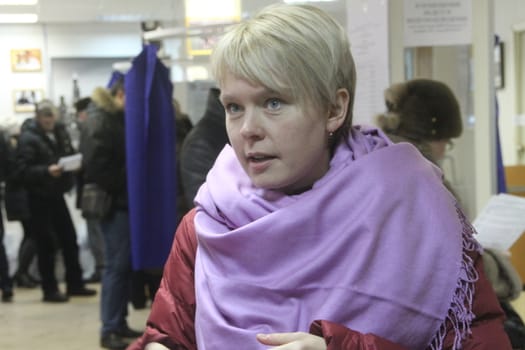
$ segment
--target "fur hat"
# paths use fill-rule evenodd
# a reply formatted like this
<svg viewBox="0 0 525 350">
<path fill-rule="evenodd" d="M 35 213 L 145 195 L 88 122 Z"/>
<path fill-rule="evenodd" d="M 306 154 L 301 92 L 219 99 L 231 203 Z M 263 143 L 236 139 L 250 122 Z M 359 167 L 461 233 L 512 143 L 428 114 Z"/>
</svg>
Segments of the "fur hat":
<svg viewBox="0 0 525 350">
<path fill-rule="evenodd" d="M 440 140 L 454 138 L 460 136 L 462 132 L 462 122 L 459 104 L 455 96 L 448 86 L 441 82 L 427 79 L 415 79 L 403 83 L 395 84 L 384 91 L 385 101 L 388 112 L 378 117 L 378 123 L 385 132 L 416 140 Z"/>
</svg>

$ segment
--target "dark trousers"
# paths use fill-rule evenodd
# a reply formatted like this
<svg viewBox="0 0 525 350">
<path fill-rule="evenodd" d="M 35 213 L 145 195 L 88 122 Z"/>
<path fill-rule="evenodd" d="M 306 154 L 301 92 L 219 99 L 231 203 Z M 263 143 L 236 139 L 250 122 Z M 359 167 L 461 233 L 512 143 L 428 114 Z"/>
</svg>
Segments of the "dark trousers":
<svg viewBox="0 0 525 350">
<path fill-rule="evenodd" d="M 26 219 L 20 221 L 23 228 L 23 239 L 21 243 L 19 248 L 18 259 L 18 263 L 17 274 L 21 275 L 29 273 L 28 272 L 31 264 L 33 260 L 37 253 L 37 249 L 35 239 L 31 232 L 31 226 L 28 220 Z"/>
<path fill-rule="evenodd" d="M 9 267 L 8 263 L 7 256 L 3 242 L 4 236 L 4 230 L 2 226 L 0 229 L 0 286 L 2 291 L 11 290 L 12 286 L 11 279 L 9 275 Z"/>
<path fill-rule="evenodd" d="M 128 212 L 122 211 L 116 211 L 111 217 L 101 221 L 101 227 L 104 239 L 105 257 L 105 265 L 102 278 L 101 309 L 101 316 L 102 324 L 101 335 L 105 336 L 112 332 L 117 332 L 127 327 L 128 306 L 131 277 L 131 243 Z"/>
<path fill-rule="evenodd" d="M 75 289 L 83 286 L 82 273 L 79 261 L 79 249 L 78 249 L 76 232 L 66 204 L 63 197 L 44 198 L 35 196 L 29 196 L 29 204 L 31 213 L 30 224 L 30 230 L 36 241 L 37 246 L 38 262 L 39 271 L 41 276 L 41 285 L 44 293 L 52 293 L 58 291 L 58 285 L 55 273 L 55 256 L 56 248 L 61 249 L 65 267 L 65 278 L 68 289 Z"/>
</svg>

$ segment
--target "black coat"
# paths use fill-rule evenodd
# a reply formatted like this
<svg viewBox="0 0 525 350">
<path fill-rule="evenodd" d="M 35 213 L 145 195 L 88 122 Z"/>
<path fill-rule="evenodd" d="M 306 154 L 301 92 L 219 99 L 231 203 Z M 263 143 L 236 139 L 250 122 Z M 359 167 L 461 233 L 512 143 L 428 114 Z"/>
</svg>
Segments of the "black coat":
<svg viewBox="0 0 525 350">
<path fill-rule="evenodd" d="M 28 219 L 30 216 L 30 212 L 26 190 L 23 183 L 16 173 L 16 156 L 19 138 L 19 135 L 13 135 L 9 137 L 6 136 L 5 143 L 7 154 L 7 161 L 5 171 L 5 191 L 4 198 L 7 221 L 20 221 Z"/>
<path fill-rule="evenodd" d="M 72 188 L 74 181 L 72 172 L 63 172 L 61 176 L 56 178 L 49 174 L 48 167 L 53 164 L 57 164 L 60 157 L 71 155 L 76 152 L 71 144 L 71 140 L 64 125 L 60 123 L 56 123 L 53 133 L 56 142 L 53 141 L 39 125 L 34 118 L 24 122 L 18 144 L 16 155 L 15 175 L 20 179 L 30 195 L 42 197 L 57 197 L 61 196 Z"/>
<path fill-rule="evenodd" d="M 113 197 L 113 205 L 115 209 L 128 210 L 128 205 L 125 146 L 125 127 L 124 112 L 116 110 L 114 106 L 107 105 L 112 100 L 103 89 L 96 89 L 92 97 L 92 103 L 88 109 L 88 118 L 84 124 L 81 133 L 80 150 L 83 155 L 83 184 L 96 183 Z"/>
<path fill-rule="evenodd" d="M 217 156 L 228 142 L 225 123 L 225 111 L 219 99 L 220 90 L 213 88 L 208 93 L 207 107 L 204 115 L 190 132 L 184 141 L 181 153 L 180 164 L 180 172 L 186 200 L 189 207 L 193 207 L 193 200 L 200 186 L 205 182 L 207 173 L 213 165 Z"/>
</svg>

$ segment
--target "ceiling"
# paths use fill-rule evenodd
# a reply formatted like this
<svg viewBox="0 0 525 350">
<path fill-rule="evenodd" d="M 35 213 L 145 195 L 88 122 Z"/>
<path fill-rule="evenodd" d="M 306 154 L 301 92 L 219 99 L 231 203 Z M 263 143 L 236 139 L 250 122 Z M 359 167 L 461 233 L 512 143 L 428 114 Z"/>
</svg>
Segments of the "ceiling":
<svg viewBox="0 0 525 350">
<path fill-rule="evenodd" d="M 39 0 L 37 5 L 31 6 L 0 6 L 0 13 L 13 13 L 34 12 L 38 13 L 38 23 L 76 23 L 107 22 L 135 22 L 154 21 L 169 22 L 176 26 L 184 25 L 184 0 Z M 278 0 L 241 0 L 243 16 L 251 16 L 259 9 L 271 3 L 282 2 Z M 345 14 L 344 8 L 345 0 L 326 2 L 319 1 L 315 4 L 325 9 L 337 17 Z"/>
<path fill-rule="evenodd" d="M 39 0 L 37 5 L 33 6 L 1 6 L 0 12 L 7 13 L 37 12 L 39 23 L 63 23 L 96 22 L 138 22 L 154 20 L 165 21 L 183 22 L 184 18 L 184 0 Z"/>
</svg>

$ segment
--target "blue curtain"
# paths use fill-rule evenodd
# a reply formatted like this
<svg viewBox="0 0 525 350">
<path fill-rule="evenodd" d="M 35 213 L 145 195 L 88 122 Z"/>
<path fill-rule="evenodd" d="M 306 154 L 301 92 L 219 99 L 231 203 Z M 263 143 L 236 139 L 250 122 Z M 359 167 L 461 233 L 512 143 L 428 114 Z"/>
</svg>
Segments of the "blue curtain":
<svg viewBox="0 0 525 350">
<path fill-rule="evenodd" d="M 142 52 L 135 58 L 131 69 L 125 76 L 126 106 L 125 110 L 126 120 L 126 154 L 132 257 L 132 262 L 134 270 L 162 268 L 168 256 L 176 227 L 176 174 L 174 110 L 172 99 L 173 88 L 168 70 L 157 57 L 155 46 L 145 46 Z"/>
<path fill-rule="evenodd" d="M 124 77 L 124 74 L 118 71 L 113 71 L 111 75 L 110 79 L 108 82 L 106 87 L 109 89 L 113 86 L 114 83 Z"/>
<path fill-rule="evenodd" d="M 499 107 L 497 95 L 495 97 L 496 119 L 495 117 L 496 143 L 496 156 L 497 178 L 497 193 L 507 193 L 506 183 L 506 179 L 505 175 L 501 148 L 499 126 Z M 497 45 L 499 44 L 500 40 L 498 35 L 495 35 L 495 40 L 494 44 Z"/>
<path fill-rule="evenodd" d="M 500 139 L 499 124 L 499 106 L 498 101 L 496 96 L 495 102 L 496 108 L 495 128 L 496 126 L 496 149 L 497 183 L 497 193 L 506 193 L 507 191 L 506 184 L 506 180 L 503 162 L 502 155 Z"/>
</svg>

